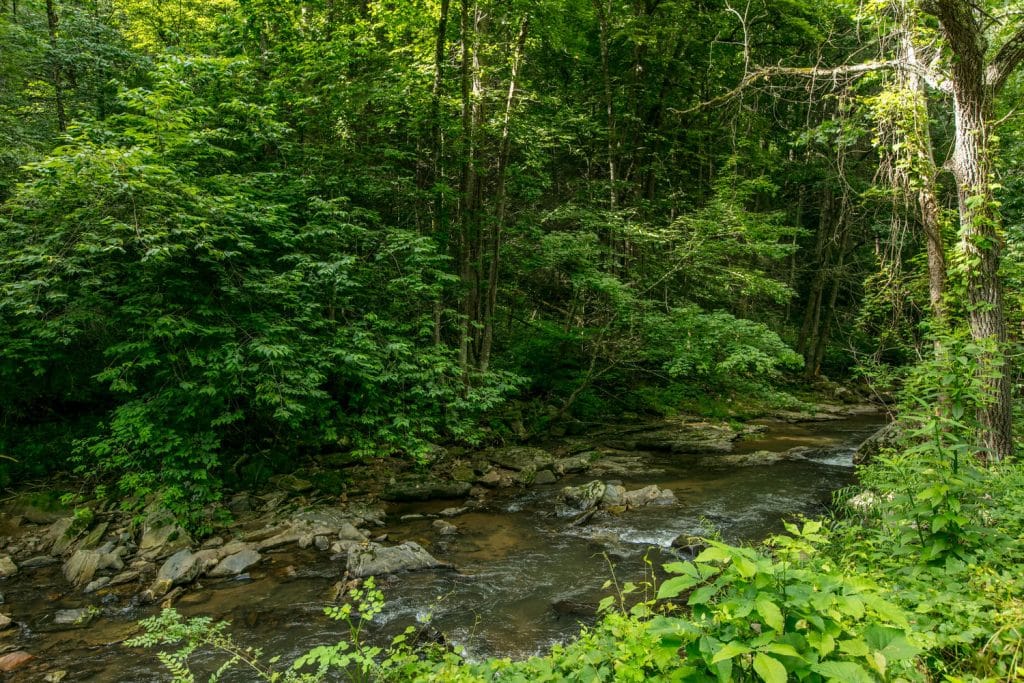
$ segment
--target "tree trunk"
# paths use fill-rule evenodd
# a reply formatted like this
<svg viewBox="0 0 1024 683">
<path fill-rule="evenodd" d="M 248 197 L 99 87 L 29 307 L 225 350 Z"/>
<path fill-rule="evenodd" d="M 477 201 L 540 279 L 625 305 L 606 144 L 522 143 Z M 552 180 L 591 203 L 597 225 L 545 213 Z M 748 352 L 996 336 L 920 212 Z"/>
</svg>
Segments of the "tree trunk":
<svg viewBox="0 0 1024 683">
<path fill-rule="evenodd" d="M 528 28 L 528 17 L 523 17 L 513 54 L 509 84 L 505 107 L 499 150 L 496 197 L 496 214 L 491 236 L 487 289 L 483 314 L 484 324 L 478 368 L 481 373 L 487 372 L 489 365 L 493 343 L 494 324 L 499 276 L 501 239 L 506 215 L 507 201 L 506 179 L 511 147 L 510 124 L 514 106 L 519 73 L 524 52 Z"/>
<path fill-rule="evenodd" d="M 986 394 L 977 412 L 982 442 L 986 449 L 983 459 L 1001 460 L 1013 453 L 1010 359 L 1006 349 L 1007 333 L 1004 316 L 999 266 L 1002 247 L 1001 220 L 991 183 L 992 163 L 990 140 L 990 124 L 994 96 L 1024 58 L 1024 26 L 1020 26 L 989 63 L 985 63 L 988 46 L 985 30 L 988 19 L 980 15 L 968 0 L 928 0 L 924 8 L 938 17 L 946 43 L 953 54 L 950 64 L 955 129 L 954 150 L 949 165 L 957 184 L 960 224 L 960 246 L 966 261 L 965 273 L 968 314 L 972 337 L 984 350 L 980 354 L 978 372 Z"/>
<path fill-rule="evenodd" d="M 957 78 L 954 85 L 956 135 L 951 168 L 957 183 L 960 223 L 960 246 L 967 258 L 966 280 L 968 315 L 973 339 L 985 346 L 979 369 L 986 395 L 977 415 L 988 456 L 997 461 L 1013 454 L 1012 425 L 1011 376 L 1006 348 L 1007 333 L 1004 315 L 999 267 L 1002 245 L 1001 226 L 990 182 L 991 173 L 987 124 L 990 113 L 990 105 L 982 87 L 974 87 Z"/>
<path fill-rule="evenodd" d="M 441 99 L 443 84 L 443 70 L 450 0 L 442 0 L 439 15 L 435 51 L 435 70 L 432 90 L 430 123 L 431 127 L 432 181 L 433 204 L 432 221 L 432 233 L 444 249 L 447 238 L 443 233 L 445 224 L 444 215 L 444 195 L 442 187 L 443 175 L 443 143 L 441 113 Z M 440 345 L 442 337 L 442 312 L 443 306 L 443 293 L 434 305 L 434 343 Z"/>
<path fill-rule="evenodd" d="M 50 60 L 51 74 L 55 95 L 55 110 L 59 132 L 66 132 L 67 122 L 65 110 L 65 96 L 59 57 L 58 52 L 58 33 L 59 18 L 55 7 L 54 0 L 46 0 L 46 6 L 48 37 L 50 48 Z"/>
</svg>

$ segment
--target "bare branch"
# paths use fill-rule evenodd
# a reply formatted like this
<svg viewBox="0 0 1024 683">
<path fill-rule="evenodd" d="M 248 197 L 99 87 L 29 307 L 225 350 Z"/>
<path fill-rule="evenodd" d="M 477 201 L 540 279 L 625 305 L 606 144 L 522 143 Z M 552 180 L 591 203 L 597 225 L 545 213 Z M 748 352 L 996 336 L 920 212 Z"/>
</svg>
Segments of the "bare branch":
<svg viewBox="0 0 1024 683">
<path fill-rule="evenodd" d="M 816 82 L 822 80 L 832 80 L 836 86 L 843 78 L 852 80 L 865 74 L 883 71 L 897 71 L 911 72 L 920 76 L 933 87 L 944 92 L 949 92 L 948 83 L 942 75 L 918 63 L 910 63 L 904 60 L 883 60 L 828 67 L 813 66 L 809 67 L 765 66 L 757 68 L 747 73 L 736 87 L 724 94 L 686 109 L 673 111 L 678 114 L 685 114 L 723 104 L 737 97 L 746 89 L 761 81 L 767 82 L 776 77 L 793 77 L 810 79 Z"/>
</svg>

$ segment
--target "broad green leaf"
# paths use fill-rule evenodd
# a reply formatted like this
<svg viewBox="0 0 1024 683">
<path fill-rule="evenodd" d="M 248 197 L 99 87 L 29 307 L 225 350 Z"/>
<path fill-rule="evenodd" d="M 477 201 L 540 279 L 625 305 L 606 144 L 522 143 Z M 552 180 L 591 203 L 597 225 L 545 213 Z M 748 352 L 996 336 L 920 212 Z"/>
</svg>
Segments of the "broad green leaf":
<svg viewBox="0 0 1024 683">
<path fill-rule="evenodd" d="M 754 659 L 753 666 L 756 673 L 767 683 L 786 683 L 787 677 L 787 671 L 784 665 L 776 659 L 762 653 L 757 653 Z"/>
<path fill-rule="evenodd" d="M 755 604 L 757 611 L 761 616 L 768 627 L 780 633 L 784 631 L 785 625 L 783 616 L 778 606 L 768 598 L 760 595 L 756 600 Z"/>
<path fill-rule="evenodd" d="M 812 670 L 821 675 L 830 681 L 835 681 L 838 683 L 873 683 L 873 679 L 867 671 L 860 665 L 852 662 L 833 662 L 829 661 L 820 663 L 812 666 Z"/>
<path fill-rule="evenodd" d="M 676 576 L 668 579 L 659 586 L 657 597 L 660 600 L 677 597 L 685 591 L 691 588 L 699 582 L 699 579 L 689 576 Z"/>
<path fill-rule="evenodd" d="M 732 641 L 728 643 L 713 656 L 710 664 L 717 664 L 718 662 L 751 652 L 751 648 L 738 641 Z"/>
<path fill-rule="evenodd" d="M 723 562 L 730 559 L 731 555 L 728 551 L 720 547 L 714 546 L 706 549 L 697 556 L 694 561 L 702 563 L 715 562 Z"/>
</svg>

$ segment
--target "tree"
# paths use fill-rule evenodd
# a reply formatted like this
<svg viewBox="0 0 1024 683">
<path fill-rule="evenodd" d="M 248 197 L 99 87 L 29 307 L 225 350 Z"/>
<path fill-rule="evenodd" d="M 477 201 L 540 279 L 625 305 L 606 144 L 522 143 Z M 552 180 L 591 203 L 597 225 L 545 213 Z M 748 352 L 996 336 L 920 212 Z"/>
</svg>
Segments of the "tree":
<svg viewBox="0 0 1024 683">
<path fill-rule="evenodd" d="M 1024 62 L 1024 18 L 1011 8 L 998 16 L 967 0 L 922 0 L 915 8 L 897 0 L 891 6 L 903 21 L 897 22 L 900 31 L 911 30 L 904 21 L 911 19 L 913 34 L 899 38 L 895 54 L 883 55 L 881 59 L 832 67 L 805 67 L 775 66 L 750 68 L 737 88 L 711 102 L 726 101 L 756 83 L 794 76 L 837 86 L 871 73 L 890 71 L 898 73 L 915 93 L 925 84 L 950 97 L 955 132 L 953 153 L 945 165 L 956 183 L 959 212 L 959 265 L 964 281 L 968 319 L 973 340 L 988 350 L 978 359 L 986 396 L 976 410 L 986 457 L 1000 460 L 1013 452 L 1010 360 L 1006 350 L 1007 335 L 999 270 L 1003 243 L 1000 212 L 995 196 L 993 130 L 994 103 L 1014 71 Z M 930 174 L 940 166 L 926 157 L 919 181 L 922 215 L 929 242 L 929 262 L 934 271 L 944 267 L 944 259 L 940 257 Z M 931 141 L 923 137 L 909 143 L 915 154 L 927 157 Z M 927 26 L 927 17 L 938 19 L 938 37 Z M 945 273 L 933 272 L 934 287 L 941 288 Z"/>
</svg>

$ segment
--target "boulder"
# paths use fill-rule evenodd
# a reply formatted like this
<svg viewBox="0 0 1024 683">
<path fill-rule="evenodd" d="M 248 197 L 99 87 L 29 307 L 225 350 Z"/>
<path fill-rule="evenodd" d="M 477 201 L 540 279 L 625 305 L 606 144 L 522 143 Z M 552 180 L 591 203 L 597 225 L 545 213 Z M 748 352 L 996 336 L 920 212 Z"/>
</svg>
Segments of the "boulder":
<svg viewBox="0 0 1024 683">
<path fill-rule="evenodd" d="M 152 505 L 142 523 L 139 544 L 139 553 L 151 559 L 161 559 L 193 545 L 192 540 L 186 531 L 177 524 L 173 514 L 164 508 Z"/>
<path fill-rule="evenodd" d="M 477 481 L 480 485 L 489 488 L 506 488 L 513 485 L 514 481 L 513 476 L 511 471 L 505 470 L 498 468 L 493 468 L 480 477 Z"/>
<path fill-rule="evenodd" d="M 268 550 L 292 543 L 296 543 L 305 536 L 307 532 L 291 527 L 287 527 L 275 535 L 260 541 L 255 544 L 256 549 L 261 551 Z"/>
<path fill-rule="evenodd" d="M 108 569 L 120 571 L 124 565 L 119 554 L 102 548 L 94 550 L 79 550 L 63 564 L 62 571 L 68 582 L 77 587 L 84 586 L 92 581 L 97 572 Z"/>
<path fill-rule="evenodd" d="M 683 534 L 675 538 L 671 543 L 671 547 L 677 550 L 684 559 L 692 561 L 702 552 L 709 547 L 701 538 L 693 536 L 687 534 Z"/>
<path fill-rule="evenodd" d="M 438 519 L 432 523 L 433 528 L 441 535 L 453 535 L 458 533 L 458 528 L 453 524 L 444 520 Z"/>
<path fill-rule="evenodd" d="M 593 462 L 599 458 L 601 454 L 596 451 L 590 451 L 579 455 L 557 459 L 554 464 L 554 471 L 558 474 L 567 474 L 587 471 Z"/>
<path fill-rule="evenodd" d="M 867 464 L 877 456 L 882 450 L 896 447 L 901 434 L 896 422 L 891 422 L 878 430 L 861 444 L 854 453 L 853 458 L 854 464 L 859 465 Z"/>
<path fill-rule="evenodd" d="M 78 550 L 89 550 L 95 548 L 99 545 L 107 531 L 109 524 L 106 522 L 102 522 L 94 527 L 82 540 L 78 545 Z"/>
<path fill-rule="evenodd" d="M 0 559 L 0 579 L 10 577 L 18 573 L 18 567 L 11 558 L 10 556 L 2 556 Z"/>
<path fill-rule="evenodd" d="M 624 497 L 626 493 L 625 486 L 610 483 L 605 485 L 605 490 L 601 498 L 600 503 L 602 507 L 610 507 L 625 506 Z"/>
<path fill-rule="evenodd" d="M 348 551 L 347 562 L 347 571 L 350 576 L 359 578 L 400 572 L 439 568 L 451 566 L 437 560 L 418 544 L 412 541 L 407 541 L 399 545 L 387 547 L 374 543 L 370 543 L 364 547 L 352 548 Z"/>
<path fill-rule="evenodd" d="M 30 558 L 21 562 L 20 568 L 27 569 L 37 568 L 50 565 L 59 562 L 58 559 L 49 555 L 43 555 Z"/>
<path fill-rule="evenodd" d="M 259 552 L 251 549 L 246 549 L 224 558 L 207 574 L 211 577 L 218 578 L 216 577 L 234 576 L 242 573 L 251 566 L 263 559 Z"/>
<path fill-rule="evenodd" d="M 8 616 L 0 613 L 0 630 L 4 630 L 11 627 L 14 623 L 12 619 Z"/>
<path fill-rule="evenodd" d="M 74 539 L 74 534 L 71 530 L 73 522 L 73 517 L 64 517 L 53 523 L 47 530 L 43 537 L 43 549 L 48 550 L 52 555 L 57 556 L 63 554 L 70 546 Z"/>
<path fill-rule="evenodd" d="M 588 510 L 597 506 L 604 496 L 606 486 L 602 481 L 596 480 L 577 486 L 570 486 L 563 488 L 561 495 L 562 499 L 565 503 L 582 511 Z"/>
<path fill-rule="evenodd" d="M 19 650 L 0 656 L 0 672 L 10 672 L 15 670 L 26 664 L 36 657 L 24 651 Z"/>
<path fill-rule="evenodd" d="M 69 626 L 75 628 L 85 628 L 97 615 L 99 611 L 94 608 L 78 608 L 74 609 L 59 610 L 55 613 L 53 623 L 62 626 Z"/>
<path fill-rule="evenodd" d="M 308 491 L 314 487 L 312 483 L 293 474 L 287 474 L 270 477 L 269 482 L 279 489 L 291 493 L 300 493 Z"/>
<path fill-rule="evenodd" d="M 334 507 L 323 507 L 321 508 L 308 508 L 295 514 L 290 518 L 289 523 L 293 528 L 298 529 L 311 536 L 323 535 L 330 536 L 337 536 L 342 539 L 363 540 L 364 534 L 356 528 L 354 522 L 362 521 L 348 511 Z"/>
<path fill-rule="evenodd" d="M 668 505 L 675 504 L 677 500 L 674 493 L 670 490 L 662 489 L 656 485 L 651 485 L 635 490 L 626 492 L 621 496 L 622 503 L 628 508 L 636 508 L 648 505 Z"/>
<path fill-rule="evenodd" d="M 554 464 L 554 457 L 543 449 L 532 447 L 514 447 L 495 448 L 487 451 L 486 456 L 491 463 L 500 467 L 518 472 L 531 468 L 534 472 L 551 468 Z"/>
<path fill-rule="evenodd" d="M 188 549 L 183 549 L 169 557 L 159 569 L 157 575 L 157 581 L 166 581 L 171 586 L 187 584 L 197 578 L 201 570 L 199 558 Z"/>
<path fill-rule="evenodd" d="M 649 430 L 615 436 L 605 441 L 606 446 L 617 450 L 636 451 L 659 451 L 675 453 L 702 454 L 727 453 L 733 450 L 733 442 L 739 437 L 740 433 L 725 424 L 701 423 L 684 423 L 668 425 Z"/>
<path fill-rule="evenodd" d="M 461 498 L 467 495 L 471 487 L 471 482 L 438 479 L 428 474 L 410 474 L 398 477 L 386 486 L 380 497 L 384 500 L 398 502 Z"/>
<path fill-rule="evenodd" d="M 107 576 L 103 576 L 93 580 L 84 588 L 83 593 L 89 594 L 97 591 L 108 585 L 111 581 L 111 577 Z"/>
<path fill-rule="evenodd" d="M 536 485 L 549 485 L 557 482 L 557 478 L 551 470 L 544 469 L 546 470 L 541 470 L 536 473 L 533 479 L 533 483 Z"/>
<path fill-rule="evenodd" d="M 139 579 L 141 575 L 139 571 L 130 570 L 118 574 L 112 577 L 108 585 L 113 586 L 121 585 L 135 581 Z"/>
</svg>

